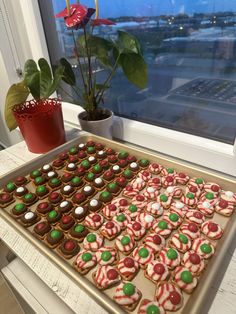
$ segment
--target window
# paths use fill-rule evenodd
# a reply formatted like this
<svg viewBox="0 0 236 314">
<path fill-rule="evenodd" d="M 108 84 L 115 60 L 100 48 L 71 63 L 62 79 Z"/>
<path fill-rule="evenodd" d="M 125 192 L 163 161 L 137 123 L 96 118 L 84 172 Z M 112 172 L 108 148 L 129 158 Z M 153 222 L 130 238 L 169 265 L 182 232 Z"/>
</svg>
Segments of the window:
<svg viewBox="0 0 236 314">
<path fill-rule="evenodd" d="M 176 1 L 166 1 L 154 0 L 140 1 L 136 0 L 124 1 L 118 0 L 111 4 L 104 0 L 100 0 L 100 16 L 112 18 L 118 23 L 110 32 L 115 32 L 116 28 L 121 27 L 134 33 L 142 41 L 145 56 L 151 70 L 150 75 L 149 86 L 143 91 L 136 90 L 129 84 L 124 84 L 124 78 L 118 76 L 113 83 L 111 91 L 107 95 L 108 102 L 117 115 L 115 123 L 115 136 L 136 144 L 149 148 L 214 169 L 231 174 L 236 175 L 236 159 L 234 146 L 235 128 L 233 124 L 235 112 L 234 107 L 234 56 L 235 52 L 234 45 L 234 13 L 236 5 L 230 1 L 208 0 L 194 3 L 186 0 Z M 61 55 L 70 54 L 70 43 L 66 35 L 66 29 L 60 29 L 58 22 L 54 18 L 54 14 L 64 8 L 65 4 L 64 0 L 39 1 L 40 9 L 51 60 L 58 59 Z M 28 1 L 29 5 L 24 10 L 24 22 L 27 26 L 28 41 L 31 45 L 32 55 L 27 56 L 36 59 L 42 56 L 47 57 L 47 51 L 45 47 L 45 38 L 41 31 L 39 12 L 36 1 Z M 65 104 L 66 119 L 79 109 L 75 106 Z M 211 95 L 215 88 L 223 92 L 225 99 L 216 99 L 219 95 Z M 93 1 L 84 0 L 83 3 L 93 6 Z M 29 27 L 30 24 L 37 27 Z"/>
</svg>

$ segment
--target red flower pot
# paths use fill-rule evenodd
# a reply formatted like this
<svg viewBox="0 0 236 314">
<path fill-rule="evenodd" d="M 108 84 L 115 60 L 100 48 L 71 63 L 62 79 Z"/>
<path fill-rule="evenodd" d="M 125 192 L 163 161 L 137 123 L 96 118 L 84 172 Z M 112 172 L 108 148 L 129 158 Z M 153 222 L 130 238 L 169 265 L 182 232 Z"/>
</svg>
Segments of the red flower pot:
<svg viewBox="0 0 236 314">
<path fill-rule="evenodd" d="M 61 104 L 61 101 L 57 99 L 46 99 L 38 101 L 32 100 L 19 105 L 16 105 L 13 110 L 14 115 L 18 125 L 28 147 L 29 151 L 36 153 L 44 153 L 64 143 L 65 143 L 65 134 Z"/>
</svg>

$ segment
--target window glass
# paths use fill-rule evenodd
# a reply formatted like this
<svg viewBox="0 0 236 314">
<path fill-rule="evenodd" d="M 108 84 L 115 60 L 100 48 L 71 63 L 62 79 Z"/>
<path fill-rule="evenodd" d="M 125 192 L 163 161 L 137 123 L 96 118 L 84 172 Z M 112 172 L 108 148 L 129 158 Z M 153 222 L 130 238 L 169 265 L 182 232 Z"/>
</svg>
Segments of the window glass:
<svg viewBox="0 0 236 314">
<path fill-rule="evenodd" d="M 95 31 L 100 35 L 108 36 L 116 36 L 117 29 L 127 30 L 139 39 L 148 66 L 149 76 L 149 82 L 147 88 L 140 90 L 130 84 L 124 76 L 118 72 L 105 96 L 105 105 L 113 110 L 116 115 L 212 139 L 230 144 L 234 143 L 236 127 L 236 2 L 231 0 L 170 0 L 166 1 L 156 0 L 119 0 L 113 1 L 99 0 L 100 17 L 112 19 L 117 25 L 111 26 L 102 26 Z M 58 39 L 60 46 L 60 54 L 74 62 L 73 41 L 70 32 L 64 25 L 63 19 L 56 19 L 56 33 L 53 40 L 50 30 L 50 39 L 47 33 L 52 16 L 47 20 L 48 10 L 41 4 L 46 1 L 40 1 L 42 14 L 49 48 L 52 60 L 54 60 L 52 42 Z M 48 2 L 47 6 L 51 6 L 53 14 L 57 13 L 65 7 L 65 0 L 53 0 Z M 85 0 L 80 2 L 90 7 L 94 7 L 94 1 Z M 100 79 L 102 80 L 105 70 L 99 65 Z"/>
</svg>

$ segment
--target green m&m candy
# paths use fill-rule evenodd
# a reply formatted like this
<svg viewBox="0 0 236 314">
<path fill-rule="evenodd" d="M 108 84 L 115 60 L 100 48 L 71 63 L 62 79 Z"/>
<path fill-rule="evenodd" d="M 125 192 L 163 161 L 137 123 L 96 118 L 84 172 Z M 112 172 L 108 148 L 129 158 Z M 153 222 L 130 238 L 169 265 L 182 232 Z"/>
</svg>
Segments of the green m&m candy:
<svg viewBox="0 0 236 314">
<path fill-rule="evenodd" d="M 89 161 L 85 160 L 83 161 L 82 161 L 81 165 L 83 168 L 87 169 L 91 166 L 90 165 Z"/>
<path fill-rule="evenodd" d="M 87 179 L 87 180 L 91 181 L 94 180 L 95 176 L 94 173 L 90 173 L 92 172 L 88 173 L 86 177 Z"/>
<path fill-rule="evenodd" d="M 24 199 L 27 200 L 29 200 L 33 198 L 33 194 L 32 193 L 28 193 L 24 195 Z"/>
<path fill-rule="evenodd" d="M 208 254 L 210 254 L 212 251 L 212 249 L 210 245 L 206 243 L 203 243 L 200 247 L 200 249 L 203 253 Z"/>
<path fill-rule="evenodd" d="M 110 193 L 107 191 L 105 191 L 101 193 L 101 197 L 105 199 L 109 198 L 110 197 Z"/>
<path fill-rule="evenodd" d="M 50 178 L 50 182 L 52 185 L 56 185 L 60 184 L 60 180 L 57 178 L 52 178 L 51 180 Z"/>
<path fill-rule="evenodd" d="M 124 245 L 128 245 L 130 243 L 130 239 L 129 236 L 123 236 L 121 239 L 121 244 Z"/>
<path fill-rule="evenodd" d="M 17 204 L 16 204 L 14 208 L 16 212 L 20 212 L 19 213 L 25 210 L 26 207 L 25 204 L 21 203 Z"/>
<path fill-rule="evenodd" d="M 209 200 L 215 199 L 214 198 L 214 194 L 210 192 L 208 192 L 207 194 L 206 192 L 205 198 Z"/>
<path fill-rule="evenodd" d="M 101 259 L 104 261 L 109 261 L 111 259 L 112 255 L 109 251 L 104 251 L 101 255 Z"/>
<path fill-rule="evenodd" d="M 58 214 L 56 210 L 53 210 L 48 213 L 49 218 L 54 219 L 52 218 L 56 218 Z"/>
<path fill-rule="evenodd" d="M 135 286 L 131 283 L 125 283 L 123 287 L 123 293 L 128 296 L 132 296 L 135 292 Z"/>
<path fill-rule="evenodd" d="M 113 182 L 111 183 L 109 183 L 108 186 L 109 189 L 115 189 L 117 186 L 117 184 Z"/>
<path fill-rule="evenodd" d="M 137 211 L 137 206 L 133 204 L 131 204 L 128 208 L 128 210 L 132 213 L 138 212 Z"/>
<path fill-rule="evenodd" d="M 57 230 L 52 230 L 50 234 L 51 238 L 54 239 L 59 238 L 61 235 L 61 231 Z"/>
<path fill-rule="evenodd" d="M 95 152 L 95 147 L 91 146 L 90 145 L 87 149 L 87 152 L 91 154 Z"/>
<path fill-rule="evenodd" d="M 194 194 L 192 193 L 188 193 L 187 192 L 186 197 L 190 199 L 194 199 Z"/>
<path fill-rule="evenodd" d="M 162 220 L 158 222 L 158 228 L 162 230 L 169 228 L 168 227 L 167 222 L 166 222 Z"/>
<path fill-rule="evenodd" d="M 72 155 L 77 153 L 78 151 L 79 150 L 75 147 L 71 147 L 69 150 L 69 153 L 72 154 Z"/>
<path fill-rule="evenodd" d="M 187 244 L 188 243 L 188 239 L 187 236 L 183 235 L 185 234 L 180 234 L 179 237 L 180 241 L 184 244 Z"/>
<path fill-rule="evenodd" d="M 123 173 L 123 175 L 127 178 L 128 176 L 128 178 L 132 176 L 132 171 L 128 169 L 126 169 Z"/>
<path fill-rule="evenodd" d="M 141 159 L 139 163 L 140 163 L 141 166 L 147 166 L 149 164 L 149 160 L 145 159 Z"/>
<path fill-rule="evenodd" d="M 76 176 L 77 177 L 72 178 L 71 182 L 74 184 L 80 184 L 82 180 L 80 177 Z"/>
<path fill-rule="evenodd" d="M 31 172 L 31 177 L 34 178 L 35 178 L 41 175 L 41 172 L 38 170 L 33 170 L 35 171 Z"/>
<path fill-rule="evenodd" d="M 160 314 L 160 310 L 159 310 L 158 306 L 157 306 L 153 304 L 151 305 L 149 305 L 146 310 L 146 314 Z"/>
<path fill-rule="evenodd" d="M 95 242 L 96 240 L 96 235 L 94 234 L 89 234 L 89 236 L 88 234 L 86 238 L 89 243 Z"/>
<path fill-rule="evenodd" d="M 203 182 L 204 181 L 200 178 L 196 178 L 195 181 L 196 184 L 202 184 Z"/>
<path fill-rule="evenodd" d="M 42 185 L 43 186 L 38 186 L 36 190 L 37 193 L 46 193 L 47 192 L 46 187 Z"/>
<path fill-rule="evenodd" d="M 188 283 L 192 283 L 193 279 L 192 273 L 189 271 L 184 271 L 180 274 L 182 275 L 180 276 L 182 281 L 185 283 L 190 284 Z"/>
<path fill-rule="evenodd" d="M 77 224 L 74 229 L 74 231 L 78 233 L 82 233 L 85 229 L 85 227 L 81 224 Z"/>
<path fill-rule="evenodd" d="M 168 175 L 169 174 L 173 174 L 174 173 L 174 169 L 172 168 L 167 168 Z"/>
<path fill-rule="evenodd" d="M 35 184 L 37 185 L 41 184 L 45 181 L 43 177 L 41 176 L 37 177 L 35 179 Z"/>
<path fill-rule="evenodd" d="M 118 154 L 118 158 L 123 159 L 127 158 L 128 157 L 128 153 L 126 151 L 122 151 Z"/>
<path fill-rule="evenodd" d="M 124 214 L 119 214 L 117 217 L 117 221 L 120 222 L 122 222 L 126 220 L 126 218 Z"/>
<path fill-rule="evenodd" d="M 149 251 L 145 248 L 141 248 L 140 250 L 139 248 L 138 255 L 142 258 L 147 258 L 149 255 Z"/>
<path fill-rule="evenodd" d="M 102 167 L 98 164 L 94 165 L 93 168 L 94 172 L 96 172 L 97 173 L 102 171 Z"/>
<path fill-rule="evenodd" d="M 177 222 L 179 220 L 179 216 L 175 213 L 171 213 L 169 216 L 170 221 L 175 222 Z"/>
<path fill-rule="evenodd" d="M 12 192 L 15 188 L 16 187 L 14 183 L 12 182 L 8 182 L 6 186 L 6 190 L 9 192 Z"/>
<path fill-rule="evenodd" d="M 174 260 L 177 259 L 178 255 L 177 251 L 176 250 L 171 248 L 171 250 L 170 248 L 167 252 L 167 256 L 170 260 Z"/>
<path fill-rule="evenodd" d="M 92 254 L 90 253 L 83 253 L 81 257 L 84 262 L 87 262 L 91 260 L 92 258 Z"/>
<path fill-rule="evenodd" d="M 160 201 L 163 202 L 167 202 L 168 198 L 165 194 L 161 194 L 160 197 Z"/>
</svg>

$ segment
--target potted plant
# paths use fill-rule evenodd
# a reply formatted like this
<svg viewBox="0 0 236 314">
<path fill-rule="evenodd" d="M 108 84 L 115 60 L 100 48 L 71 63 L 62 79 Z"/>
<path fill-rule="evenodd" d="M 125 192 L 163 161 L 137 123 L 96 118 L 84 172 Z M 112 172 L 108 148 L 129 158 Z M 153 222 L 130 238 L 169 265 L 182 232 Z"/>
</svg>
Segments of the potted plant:
<svg viewBox="0 0 236 314">
<path fill-rule="evenodd" d="M 142 55 L 139 42 L 134 36 L 124 31 L 119 30 L 116 38 L 102 37 L 95 35 L 96 27 L 103 25 L 114 25 L 112 21 L 99 18 L 98 4 L 98 0 L 95 0 L 96 9 L 87 7 L 79 3 L 71 5 L 69 0 L 66 0 L 66 8 L 61 12 L 56 15 L 56 18 L 64 18 L 65 24 L 71 31 L 74 44 L 74 51 L 79 71 L 79 80 L 81 83 L 79 88 L 72 70 L 68 68 L 68 72 L 71 76 L 68 75 L 66 82 L 71 86 L 76 96 L 73 102 L 83 107 L 85 111 L 79 114 L 80 123 L 83 129 L 99 135 L 111 138 L 110 128 L 112 124 L 112 120 L 113 112 L 100 106 L 104 104 L 104 96 L 106 91 L 110 86 L 111 81 L 118 69 L 121 69 L 130 82 L 142 89 L 147 85 L 147 67 Z M 102 66 L 106 71 L 106 77 L 99 81 L 96 71 L 98 64 Z M 95 12 L 95 18 L 91 18 Z M 79 33 L 77 37 L 75 32 Z"/>
<path fill-rule="evenodd" d="M 30 151 L 36 153 L 43 153 L 48 151 L 53 148 L 62 144 L 65 142 L 65 135 L 62 112 L 60 100 L 55 98 L 51 99 L 50 96 L 54 93 L 62 79 L 66 79 L 66 60 L 61 59 L 61 64 L 54 68 L 53 74 L 48 62 L 42 58 L 38 60 L 38 67 L 34 60 L 27 60 L 24 67 L 23 80 L 17 84 L 13 84 L 8 90 L 5 103 L 5 117 L 6 123 L 10 131 L 14 130 L 18 125 Z M 30 97 L 29 101 L 26 100 Z M 63 66 L 63 61 L 65 65 Z"/>
</svg>

